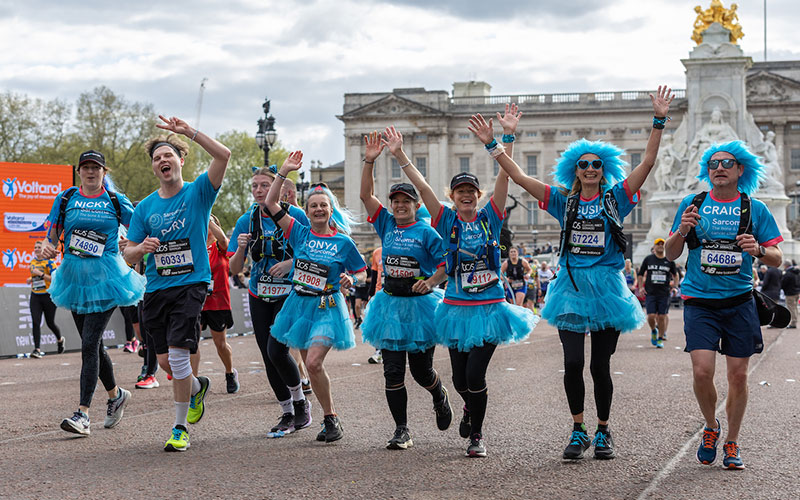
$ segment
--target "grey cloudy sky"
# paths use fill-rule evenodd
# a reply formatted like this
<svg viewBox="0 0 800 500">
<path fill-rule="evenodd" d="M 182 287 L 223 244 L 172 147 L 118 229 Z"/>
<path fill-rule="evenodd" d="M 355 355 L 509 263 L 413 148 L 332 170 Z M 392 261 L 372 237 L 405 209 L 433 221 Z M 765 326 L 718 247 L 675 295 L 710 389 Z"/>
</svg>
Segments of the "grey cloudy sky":
<svg viewBox="0 0 800 500">
<path fill-rule="evenodd" d="M 690 38 L 697 0 L 542 0 L 495 2 L 471 0 L 353 0 L 267 1 L 263 0 L 136 2 L 30 0 L 26 2 L 0 0 L 0 91 L 14 91 L 38 97 L 71 99 L 95 86 L 104 85 L 132 100 L 152 102 L 160 113 L 181 116 L 192 123 L 201 78 L 208 77 L 200 128 L 212 134 L 236 128 L 254 133 L 264 97 L 269 95 L 280 139 L 289 149 L 303 149 L 308 159 L 320 159 L 325 165 L 344 159 L 343 126 L 334 116 L 341 113 L 345 92 L 383 92 L 399 87 L 424 87 L 430 90 L 451 90 L 453 82 L 474 79 L 490 82 L 493 94 L 649 89 L 662 82 L 683 89 L 684 75 L 680 59 L 686 57 L 694 44 Z M 800 17 L 795 0 L 768 0 L 768 59 L 773 60 L 800 59 L 800 47 L 795 34 Z M 745 36 L 740 45 L 756 61 L 763 60 L 763 0 L 741 0 L 738 10 Z"/>
</svg>

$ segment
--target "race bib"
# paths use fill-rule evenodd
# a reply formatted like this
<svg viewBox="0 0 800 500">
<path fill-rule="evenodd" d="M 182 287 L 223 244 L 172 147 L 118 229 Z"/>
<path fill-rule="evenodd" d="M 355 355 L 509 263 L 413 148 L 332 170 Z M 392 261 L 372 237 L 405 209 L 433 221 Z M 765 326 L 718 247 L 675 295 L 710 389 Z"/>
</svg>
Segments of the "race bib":
<svg viewBox="0 0 800 500">
<path fill-rule="evenodd" d="M 327 285 L 327 281 L 330 267 L 303 259 L 296 259 L 295 264 L 295 269 L 293 277 L 293 283 L 312 290 L 319 291 L 324 291 Z"/>
<path fill-rule="evenodd" d="M 33 291 L 43 291 L 46 289 L 46 285 L 45 280 L 43 276 L 36 276 L 32 278 L 31 286 Z"/>
<path fill-rule="evenodd" d="M 158 275 L 167 277 L 183 275 L 192 273 L 194 270 L 192 254 L 188 238 L 160 243 L 153 255 L 155 261 L 156 269 Z"/>
<path fill-rule="evenodd" d="M 473 261 L 469 262 L 462 262 L 460 266 L 461 283 L 462 289 L 470 293 L 478 293 L 489 288 L 499 281 L 497 273 L 493 270 L 488 269 L 486 262 L 482 261 Z"/>
<path fill-rule="evenodd" d="M 717 240 L 715 241 L 707 241 L 702 243 L 701 256 L 700 263 L 702 272 L 711 275 L 733 275 L 739 273 L 743 262 L 741 250 L 735 242 L 731 240 Z"/>
<path fill-rule="evenodd" d="M 107 239 L 107 235 L 103 233 L 91 230 L 79 229 L 74 229 L 71 234 L 68 251 L 69 253 L 83 258 L 88 257 L 100 257 L 103 253 Z"/>
<path fill-rule="evenodd" d="M 667 283 L 667 274 L 662 271 L 650 271 L 650 280 L 652 284 L 662 285 Z"/>
<path fill-rule="evenodd" d="M 274 277 L 266 272 L 260 276 L 257 285 L 257 295 L 261 298 L 269 298 L 267 299 L 282 297 L 287 295 L 290 293 L 292 286 L 292 281 L 285 278 Z"/>
<path fill-rule="evenodd" d="M 398 278 L 417 278 L 421 276 L 420 263 L 413 257 L 402 256 L 394 255 L 385 255 L 384 272 L 387 277 Z"/>
<path fill-rule="evenodd" d="M 605 240 L 605 230 L 603 221 L 600 219 L 581 219 L 574 222 L 570 236 L 569 246 L 571 247 L 570 252 L 577 255 L 596 256 L 600 256 L 604 254 Z"/>
<path fill-rule="evenodd" d="M 516 290 L 524 288 L 525 284 L 525 281 L 521 280 L 513 280 L 511 281 L 510 282 L 510 286 L 514 289 Z"/>
</svg>

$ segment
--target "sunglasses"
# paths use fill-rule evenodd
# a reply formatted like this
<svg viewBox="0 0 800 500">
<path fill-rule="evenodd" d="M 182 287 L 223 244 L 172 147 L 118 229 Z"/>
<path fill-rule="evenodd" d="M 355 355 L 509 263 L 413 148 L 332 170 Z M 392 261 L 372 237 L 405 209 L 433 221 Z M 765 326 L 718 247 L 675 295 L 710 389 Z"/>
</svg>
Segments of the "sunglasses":
<svg viewBox="0 0 800 500">
<path fill-rule="evenodd" d="M 713 159 L 708 161 L 708 168 L 711 170 L 716 170 L 720 166 L 726 169 L 733 168 L 738 162 L 734 159 Z"/>
<path fill-rule="evenodd" d="M 309 188 L 312 190 L 319 187 L 324 188 L 328 188 L 328 186 L 327 184 L 323 182 L 318 182 L 320 183 L 315 183 L 310 185 Z"/>
<path fill-rule="evenodd" d="M 576 164 L 579 169 L 584 170 L 590 166 L 597 171 L 603 167 L 603 160 L 599 159 L 594 160 L 578 160 Z"/>
</svg>

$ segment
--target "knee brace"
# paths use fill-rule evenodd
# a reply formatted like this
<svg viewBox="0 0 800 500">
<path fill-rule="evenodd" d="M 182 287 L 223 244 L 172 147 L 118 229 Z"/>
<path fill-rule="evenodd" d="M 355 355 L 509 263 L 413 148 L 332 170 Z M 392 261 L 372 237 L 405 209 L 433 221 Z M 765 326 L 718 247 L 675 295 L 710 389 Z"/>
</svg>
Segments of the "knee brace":
<svg viewBox="0 0 800 500">
<path fill-rule="evenodd" d="M 172 376 L 177 380 L 185 379 L 192 375 L 192 370 L 190 360 L 190 353 L 188 349 L 175 348 L 170 347 L 168 351 L 168 358 L 170 367 L 172 371 Z"/>
</svg>

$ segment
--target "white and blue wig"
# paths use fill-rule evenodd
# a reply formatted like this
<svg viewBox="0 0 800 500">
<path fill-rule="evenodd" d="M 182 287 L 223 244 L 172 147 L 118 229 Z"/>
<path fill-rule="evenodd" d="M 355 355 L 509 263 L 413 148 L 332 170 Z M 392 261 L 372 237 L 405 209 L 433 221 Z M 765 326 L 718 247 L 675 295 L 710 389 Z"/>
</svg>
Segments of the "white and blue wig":
<svg viewBox="0 0 800 500">
<path fill-rule="evenodd" d="M 332 210 L 332 214 L 329 220 L 329 224 L 345 234 L 350 235 L 352 231 L 352 227 L 357 224 L 355 217 L 351 213 L 348 209 L 340 207 L 338 200 L 334 194 L 325 186 L 321 185 L 316 185 L 307 193 L 305 205 L 306 212 L 308 207 L 308 201 L 312 195 L 320 194 L 324 194 L 328 197 Z"/>
<path fill-rule="evenodd" d="M 625 167 L 629 164 L 621 158 L 625 151 L 610 143 L 602 141 L 590 141 L 586 139 L 581 139 L 571 143 L 561 155 L 552 171 L 552 175 L 556 183 L 568 190 L 572 190 L 576 177 L 575 171 L 577 162 L 583 154 L 596 154 L 603 162 L 603 178 L 606 182 L 600 188 L 607 189 L 626 178 Z"/>
<path fill-rule="evenodd" d="M 725 152 L 729 153 L 735 157 L 736 161 L 744 167 L 743 174 L 738 180 L 738 190 L 748 195 L 754 194 L 758 189 L 760 182 L 765 174 L 765 167 L 760 157 L 752 153 L 744 142 L 740 140 L 719 144 L 712 144 L 704 153 L 699 161 L 700 169 L 697 179 L 706 183 L 713 188 L 708 171 L 708 162 L 715 153 L 720 152 Z"/>
</svg>

